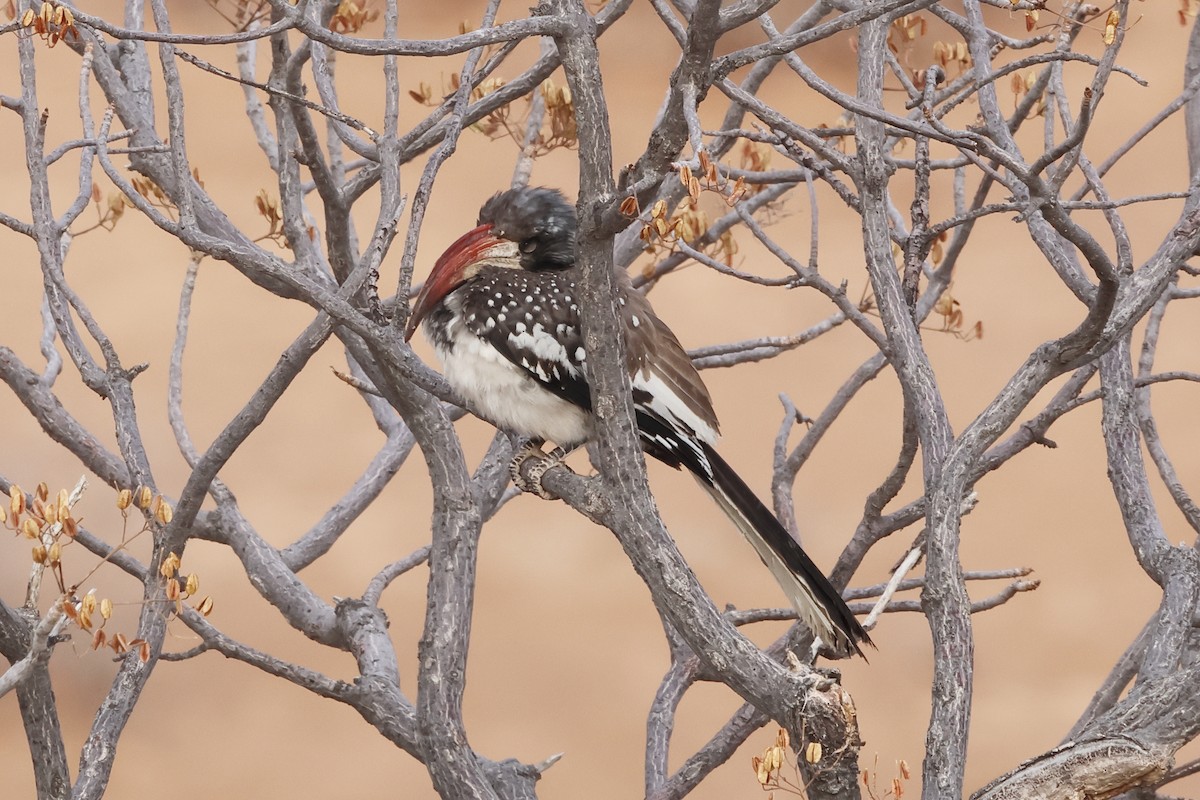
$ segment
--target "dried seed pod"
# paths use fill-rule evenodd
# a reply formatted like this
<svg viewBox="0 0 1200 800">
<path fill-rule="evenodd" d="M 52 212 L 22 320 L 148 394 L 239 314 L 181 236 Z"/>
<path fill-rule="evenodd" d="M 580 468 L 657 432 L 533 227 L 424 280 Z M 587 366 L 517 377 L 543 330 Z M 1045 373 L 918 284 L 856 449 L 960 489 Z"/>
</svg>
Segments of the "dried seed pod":
<svg viewBox="0 0 1200 800">
<path fill-rule="evenodd" d="M 163 561 L 160 567 L 160 574 L 165 578 L 172 578 L 177 572 L 181 562 L 180 557 L 172 551 Z"/>
<path fill-rule="evenodd" d="M 1110 45 L 1114 43 L 1117 28 L 1120 23 L 1120 15 L 1115 9 L 1109 11 L 1106 20 L 1103 39 L 1105 45 Z"/>
</svg>

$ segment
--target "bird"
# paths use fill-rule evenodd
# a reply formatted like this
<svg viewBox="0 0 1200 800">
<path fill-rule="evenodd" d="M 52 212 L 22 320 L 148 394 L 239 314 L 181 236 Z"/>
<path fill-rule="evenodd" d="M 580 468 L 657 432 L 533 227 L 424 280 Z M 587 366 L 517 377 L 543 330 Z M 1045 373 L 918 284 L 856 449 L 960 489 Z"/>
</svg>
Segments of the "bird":
<svg viewBox="0 0 1200 800">
<path fill-rule="evenodd" d="M 407 342 L 422 323 L 451 387 L 480 418 L 527 441 L 515 457 L 511 469 L 517 487 L 552 498 L 539 484 L 543 472 L 594 436 L 594 423 L 580 313 L 581 268 L 575 260 L 576 210 L 557 189 L 521 186 L 494 194 L 480 209 L 477 226 L 456 240 L 437 260 L 416 299 L 404 333 Z M 668 465 L 689 471 L 749 541 L 791 602 L 799 618 L 832 656 L 864 655 L 861 646 L 874 644 L 838 592 L 788 531 L 715 449 L 719 425 L 707 387 L 674 333 L 654 312 L 644 294 L 634 288 L 623 270 L 617 270 L 619 310 L 623 324 L 637 425 L 643 452 Z M 521 476 L 521 463 L 534 455 L 543 457 L 528 469 L 529 482 Z M 541 447 L 548 441 L 557 445 L 547 458 Z"/>
</svg>

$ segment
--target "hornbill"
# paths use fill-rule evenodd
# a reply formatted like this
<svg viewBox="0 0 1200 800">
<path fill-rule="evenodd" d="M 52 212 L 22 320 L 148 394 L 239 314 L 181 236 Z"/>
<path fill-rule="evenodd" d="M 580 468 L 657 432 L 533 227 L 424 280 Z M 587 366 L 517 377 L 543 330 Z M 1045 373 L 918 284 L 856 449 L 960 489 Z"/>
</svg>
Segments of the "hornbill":
<svg viewBox="0 0 1200 800">
<path fill-rule="evenodd" d="M 576 211 L 556 189 L 518 188 L 496 194 L 481 207 L 477 226 L 453 243 L 438 260 L 418 296 L 407 326 L 406 341 L 423 321 L 450 384 L 486 421 L 529 440 L 514 462 L 513 475 L 519 487 L 550 497 L 540 487 L 540 476 L 564 454 L 593 437 L 593 417 L 577 292 L 581 269 L 575 264 Z M 749 540 L 791 601 L 800 619 L 836 655 L 862 654 L 859 644 L 871 641 L 837 591 L 777 519 L 714 449 L 719 427 L 706 386 L 672 331 L 655 315 L 644 295 L 633 288 L 622 271 L 618 300 L 623 321 L 637 423 L 644 452 L 671 466 L 689 470 Z M 549 440 L 559 447 L 529 470 L 531 482 L 520 474 L 520 462 L 541 453 L 541 445 Z"/>
</svg>

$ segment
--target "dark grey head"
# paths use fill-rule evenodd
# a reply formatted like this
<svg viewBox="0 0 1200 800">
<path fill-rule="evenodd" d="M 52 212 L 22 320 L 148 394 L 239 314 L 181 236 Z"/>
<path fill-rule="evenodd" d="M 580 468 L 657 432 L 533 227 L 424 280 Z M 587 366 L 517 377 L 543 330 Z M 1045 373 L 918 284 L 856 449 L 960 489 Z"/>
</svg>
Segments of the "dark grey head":
<svg viewBox="0 0 1200 800">
<path fill-rule="evenodd" d="M 574 264 L 576 225 L 575 209 L 557 189 L 525 187 L 498 193 L 484 203 L 479 213 L 478 224 L 492 224 L 496 234 L 519 245 L 521 267 L 530 270 L 561 270 Z"/>
</svg>

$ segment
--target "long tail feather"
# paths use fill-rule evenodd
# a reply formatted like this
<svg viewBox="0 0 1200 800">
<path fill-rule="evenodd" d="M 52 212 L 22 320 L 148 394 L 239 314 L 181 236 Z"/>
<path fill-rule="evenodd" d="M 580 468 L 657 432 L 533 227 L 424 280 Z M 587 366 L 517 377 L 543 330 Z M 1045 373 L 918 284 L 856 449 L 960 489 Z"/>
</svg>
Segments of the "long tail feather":
<svg viewBox="0 0 1200 800">
<path fill-rule="evenodd" d="M 837 653 L 864 655 L 859 643 L 873 645 L 867 633 L 823 573 L 812 561 L 799 544 L 729 465 L 707 443 L 700 443 L 711 470 L 711 479 L 702 471 L 692 469 L 695 476 L 747 538 L 786 594 L 802 622 Z"/>
</svg>

